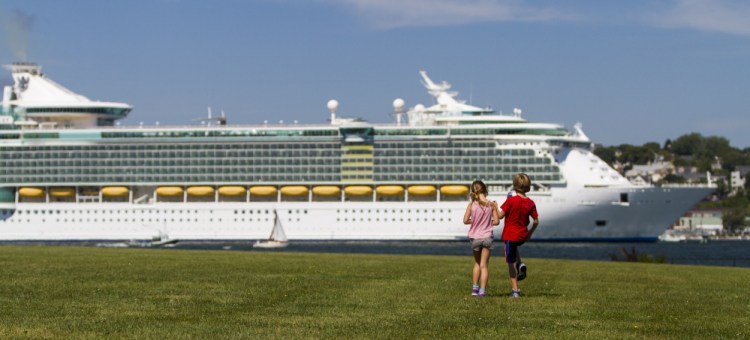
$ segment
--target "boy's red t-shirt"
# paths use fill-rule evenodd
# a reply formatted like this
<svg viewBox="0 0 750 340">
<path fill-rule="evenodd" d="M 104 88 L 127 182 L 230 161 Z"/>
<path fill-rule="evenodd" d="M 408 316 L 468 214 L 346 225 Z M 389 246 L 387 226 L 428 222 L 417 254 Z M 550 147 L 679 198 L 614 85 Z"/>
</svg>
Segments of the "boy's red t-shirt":
<svg viewBox="0 0 750 340">
<path fill-rule="evenodd" d="M 505 213 L 505 225 L 502 234 L 502 240 L 507 241 L 526 241 L 528 238 L 528 230 L 527 228 L 530 222 L 530 218 L 538 219 L 538 215 L 535 203 L 530 198 L 526 198 L 516 195 L 507 198 L 505 202 L 502 204 L 501 208 Z"/>
</svg>

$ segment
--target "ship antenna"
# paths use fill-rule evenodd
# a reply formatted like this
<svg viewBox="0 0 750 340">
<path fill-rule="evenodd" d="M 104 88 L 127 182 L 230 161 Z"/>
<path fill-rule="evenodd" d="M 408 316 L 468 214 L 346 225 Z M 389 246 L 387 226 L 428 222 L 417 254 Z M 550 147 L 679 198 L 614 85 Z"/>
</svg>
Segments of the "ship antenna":
<svg viewBox="0 0 750 340">
<path fill-rule="evenodd" d="M 336 112 L 338 108 L 339 104 L 337 100 L 333 99 L 330 99 L 327 104 L 327 108 L 329 109 L 330 115 L 330 124 L 335 126 L 336 122 Z"/>
<path fill-rule="evenodd" d="M 405 103 L 403 99 L 399 98 L 398 98 L 393 101 L 394 113 L 396 117 L 397 126 L 401 126 L 402 115 L 404 112 L 404 107 Z"/>
</svg>

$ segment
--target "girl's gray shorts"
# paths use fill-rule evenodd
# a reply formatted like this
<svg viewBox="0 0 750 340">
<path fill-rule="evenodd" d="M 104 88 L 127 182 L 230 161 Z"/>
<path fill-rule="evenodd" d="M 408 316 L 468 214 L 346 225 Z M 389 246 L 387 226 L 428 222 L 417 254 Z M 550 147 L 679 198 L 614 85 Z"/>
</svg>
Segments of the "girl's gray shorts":
<svg viewBox="0 0 750 340">
<path fill-rule="evenodd" d="M 481 249 L 482 248 L 493 249 L 493 239 L 492 237 L 488 237 L 486 238 L 470 239 L 471 246 L 474 252 L 475 251 L 480 251 Z"/>
</svg>

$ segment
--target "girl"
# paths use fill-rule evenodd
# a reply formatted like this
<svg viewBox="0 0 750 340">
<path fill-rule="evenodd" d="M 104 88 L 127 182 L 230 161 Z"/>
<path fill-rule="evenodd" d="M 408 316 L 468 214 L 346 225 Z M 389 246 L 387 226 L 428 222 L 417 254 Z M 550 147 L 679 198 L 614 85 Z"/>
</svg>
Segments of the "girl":
<svg viewBox="0 0 750 340">
<path fill-rule="evenodd" d="M 502 234 L 502 239 L 504 243 L 506 260 L 509 268 L 509 272 L 512 288 L 511 297 L 520 297 L 520 292 L 517 281 L 522 280 L 526 277 L 526 266 L 521 260 L 518 248 L 531 237 L 539 224 L 538 215 L 535 204 L 526 194 L 530 190 L 531 182 L 529 176 L 523 173 L 519 173 L 513 177 L 513 186 L 516 194 L 508 197 L 501 207 L 501 211 L 498 212 L 500 218 L 506 217 L 505 224 Z M 530 230 L 527 229 L 529 222 L 529 218 L 533 218 L 533 224 Z"/>
<path fill-rule="evenodd" d="M 474 181 L 471 186 L 471 201 L 468 205 L 463 220 L 464 224 L 470 224 L 468 235 L 473 251 L 474 260 L 473 277 L 472 296 L 478 296 L 482 297 L 486 296 L 486 287 L 488 280 L 488 263 L 492 247 L 493 237 L 492 230 L 494 225 L 499 225 L 499 220 L 498 211 L 496 202 L 488 200 L 486 185 L 481 181 Z"/>
</svg>

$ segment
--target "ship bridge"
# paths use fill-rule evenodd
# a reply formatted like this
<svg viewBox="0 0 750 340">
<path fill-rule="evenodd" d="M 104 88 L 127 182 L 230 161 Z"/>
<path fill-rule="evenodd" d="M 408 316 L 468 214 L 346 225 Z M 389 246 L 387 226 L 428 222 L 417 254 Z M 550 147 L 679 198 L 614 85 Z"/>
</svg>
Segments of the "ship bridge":
<svg viewBox="0 0 750 340">
<path fill-rule="evenodd" d="M 35 127 L 42 126 L 54 128 L 80 128 L 102 126 L 112 126 L 116 120 L 124 118 L 132 110 L 132 106 L 124 103 L 93 101 L 84 96 L 77 94 L 48 78 L 42 72 L 41 66 L 33 63 L 13 63 L 4 67 L 12 72 L 14 86 L 4 86 L 2 108 L 0 115 L 0 124 L 21 127 Z"/>
</svg>

